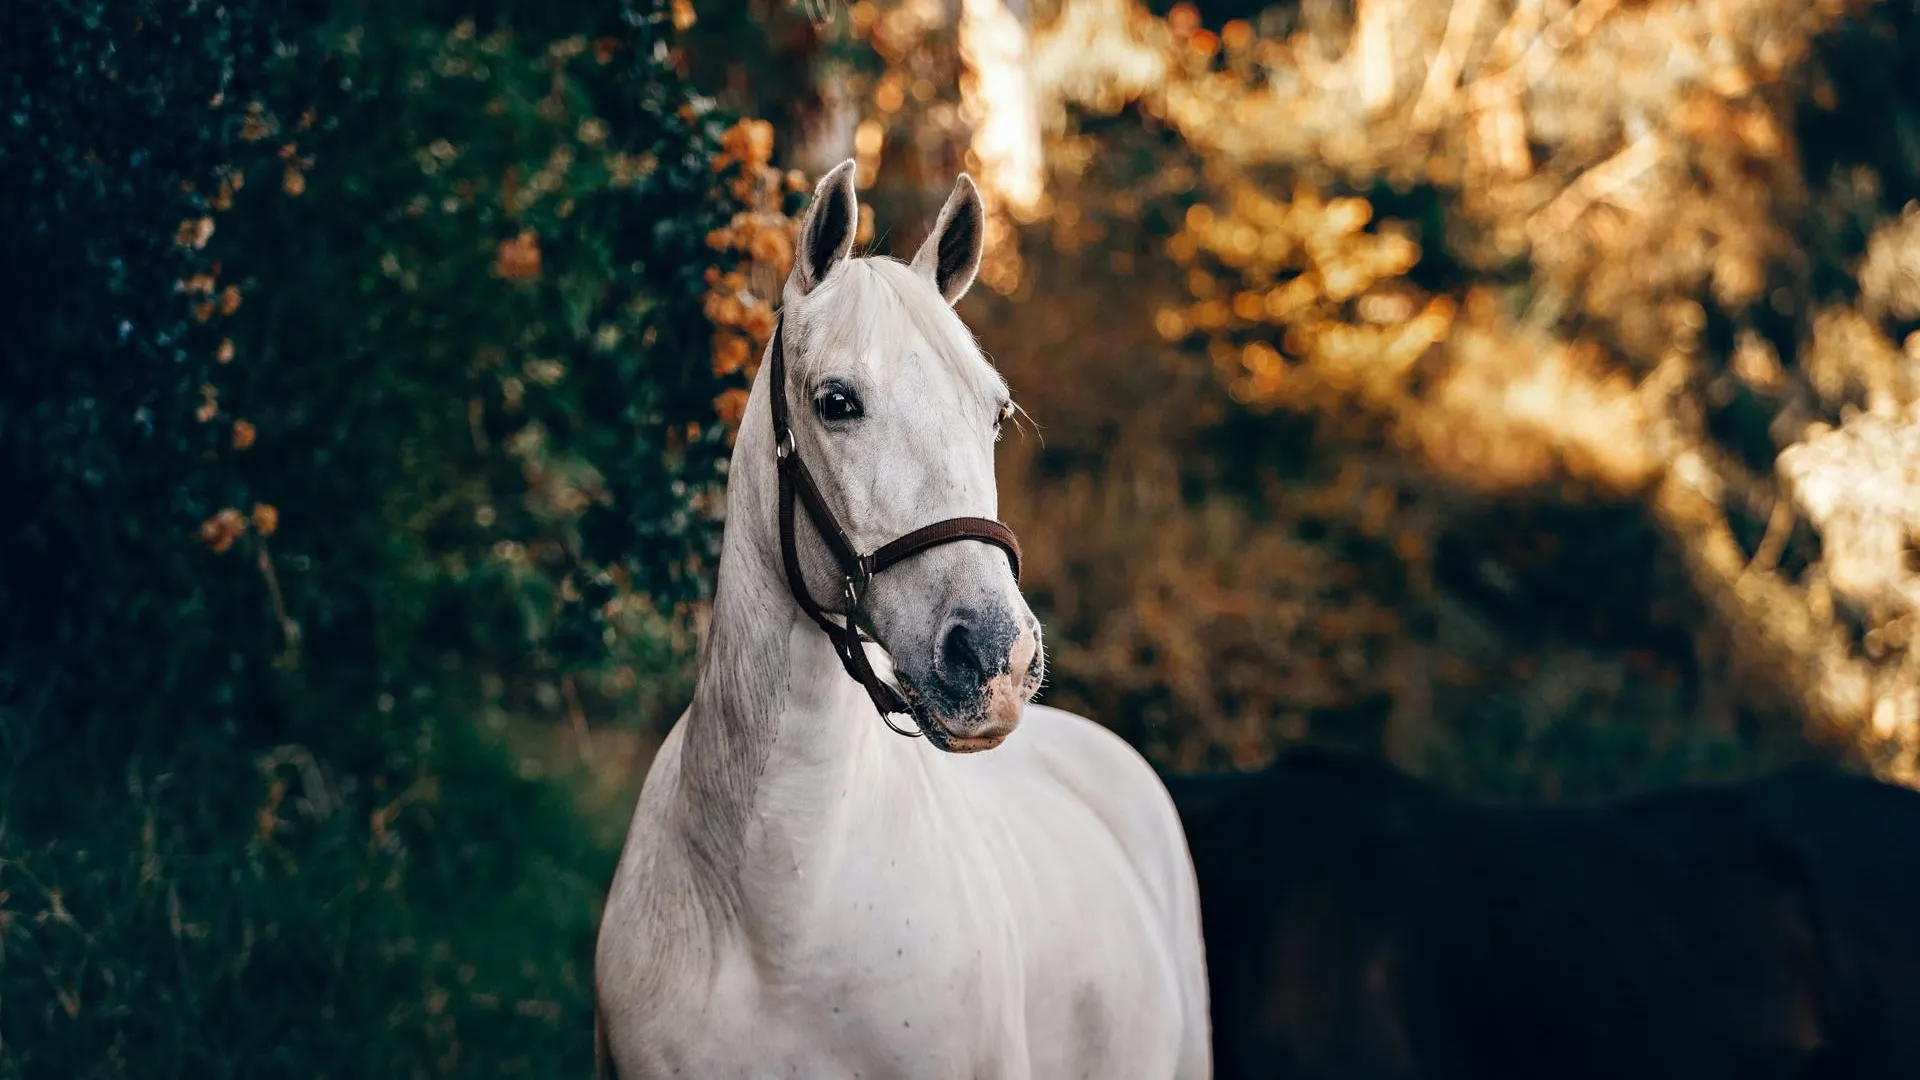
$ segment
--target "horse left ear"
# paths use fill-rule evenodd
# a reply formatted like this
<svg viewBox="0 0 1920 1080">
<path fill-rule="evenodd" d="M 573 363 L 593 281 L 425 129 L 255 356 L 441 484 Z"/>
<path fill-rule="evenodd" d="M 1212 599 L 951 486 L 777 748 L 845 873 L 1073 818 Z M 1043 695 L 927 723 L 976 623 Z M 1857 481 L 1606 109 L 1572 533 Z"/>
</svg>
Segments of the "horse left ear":
<svg viewBox="0 0 1920 1080">
<path fill-rule="evenodd" d="M 961 173 L 931 232 L 912 261 L 913 268 L 928 278 L 951 306 L 968 291 L 978 272 L 983 252 L 985 217 L 984 206 L 974 183 L 966 173 Z"/>
<path fill-rule="evenodd" d="M 821 285 L 850 256 L 859 220 L 858 205 L 855 193 L 855 160 L 847 159 L 830 171 L 820 181 L 802 224 L 800 240 L 788 282 L 799 296 L 805 296 Z"/>
</svg>

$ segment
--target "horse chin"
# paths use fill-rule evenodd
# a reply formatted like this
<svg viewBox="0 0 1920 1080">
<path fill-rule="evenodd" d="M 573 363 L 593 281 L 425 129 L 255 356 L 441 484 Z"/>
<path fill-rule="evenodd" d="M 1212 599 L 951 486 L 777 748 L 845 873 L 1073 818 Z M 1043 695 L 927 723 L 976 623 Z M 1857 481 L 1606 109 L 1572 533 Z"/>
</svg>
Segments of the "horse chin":
<svg viewBox="0 0 1920 1080">
<path fill-rule="evenodd" d="M 913 720 L 930 744 L 945 752 L 959 754 L 976 753 L 996 748 L 1012 734 L 1019 724 L 1032 691 L 1008 677 L 1004 676 L 990 682 L 985 693 L 972 707 L 954 714 L 943 713 L 903 684 Z"/>
<path fill-rule="evenodd" d="M 945 752 L 956 754 L 970 754 L 994 749 L 1004 741 L 1011 730 L 993 734 L 978 734 L 966 736 L 951 735 L 939 726 L 915 719 L 930 745 Z"/>
</svg>

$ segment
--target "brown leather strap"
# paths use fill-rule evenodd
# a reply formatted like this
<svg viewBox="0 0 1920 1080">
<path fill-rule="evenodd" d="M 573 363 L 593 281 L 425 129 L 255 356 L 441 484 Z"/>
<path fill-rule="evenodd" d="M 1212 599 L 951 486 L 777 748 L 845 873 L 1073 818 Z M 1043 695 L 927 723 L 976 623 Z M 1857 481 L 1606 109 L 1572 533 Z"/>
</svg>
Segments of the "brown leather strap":
<svg viewBox="0 0 1920 1080">
<path fill-rule="evenodd" d="M 873 576 L 911 557 L 941 545 L 967 540 L 989 543 L 1005 551 L 1017 582 L 1021 571 L 1021 550 L 1015 534 L 1002 523 L 985 518 L 963 517 L 932 523 L 887 543 L 870 555 L 861 555 L 833 515 L 813 477 L 798 454 L 787 399 L 783 317 L 775 323 L 769 369 L 773 430 L 779 474 L 779 522 L 783 565 L 792 595 L 803 611 L 826 633 L 849 676 L 861 684 L 884 719 L 890 713 L 908 713 L 908 706 L 898 690 L 881 679 L 873 669 L 862 643 L 871 639 L 863 633 L 865 594 Z M 804 506 L 808 517 L 842 571 L 843 602 L 840 622 L 813 599 L 805 580 L 797 552 L 795 501 Z M 915 735 L 919 732 L 901 730 L 888 721 L 888 726 L 900 734 Z"/>
<path fill-rule="evenodd" d="M 1007 554 L 1016 583 L 1021 577 L 1022 553 L 1016 535 L 1002 523 L 989 519 L 970 517 L 948 519 L 920 528 L 882 546 L 870 557 L 872 573 L 878 573 L 931 548 L 959 540 L 977 540 L 998 546 Z"/>
<path fill-rule="evenodd" d="M 813 599 L 807 590 L 797 554 L 794 517 L 795 499 L 793 471 L 782 464 L 779 480 L 779 507 L 783 562 L 790 589 L 802 608 L 811 619 L 831 634 L 840 628 Z M 830 535 L 816 523 L 816 528 L 824 538 Z M 836 560 L 845 565 L 836 552 Z"/>
</svg>

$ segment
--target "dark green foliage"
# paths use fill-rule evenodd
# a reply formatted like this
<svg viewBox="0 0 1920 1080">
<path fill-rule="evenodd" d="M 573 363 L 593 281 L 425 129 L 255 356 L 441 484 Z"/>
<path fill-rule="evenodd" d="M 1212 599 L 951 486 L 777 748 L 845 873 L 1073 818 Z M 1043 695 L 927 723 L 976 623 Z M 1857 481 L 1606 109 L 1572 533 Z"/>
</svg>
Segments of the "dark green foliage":
<svg viewBox="0 0 1920 1080">
<path fill-rule="evenodd" d="M 650 5 L 489 5 L 475 25 L 457 5 L 393 1 L 317 16 L 279 5 L 35 0 L 10 8 L 0 40 L 0 209 L 0 609 L 0 1077 L 583 1075 L 590 1065 L 588 944 L 612 858 L 608 830 L 580 821 L 561 789 L 524 776 L 488 716 L 487 675 L 531 680 L 613 666 L 655 673 L 675 658 L 666 611 L 699 588 L 715 531 L 698 509 L 725 449 L 703 314 L 705 235 L 733 210 L 711 167 L 724 118 L 700 110 L 658 46 L 670 27 Z"/>
</svg>

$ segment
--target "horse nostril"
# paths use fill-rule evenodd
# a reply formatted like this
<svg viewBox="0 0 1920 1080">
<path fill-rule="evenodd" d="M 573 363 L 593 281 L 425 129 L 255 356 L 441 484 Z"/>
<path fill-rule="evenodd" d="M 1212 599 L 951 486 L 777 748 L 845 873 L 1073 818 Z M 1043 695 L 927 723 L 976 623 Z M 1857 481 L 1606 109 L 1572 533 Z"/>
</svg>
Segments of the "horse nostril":
<svg viewBox="0 0 1920 1080">
<path fill-rule="evenodd" d="M 940 655 L 942 672 L 951 682 L 984 680 L 986 672 L 979 653 L 974 635 L 966 623 L 957 621 L 949 625 L 942 641 Z"/>
</svg>

